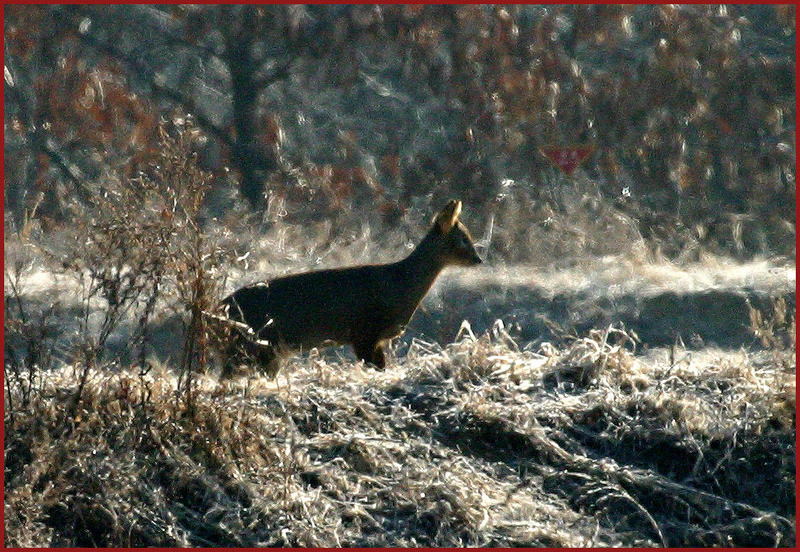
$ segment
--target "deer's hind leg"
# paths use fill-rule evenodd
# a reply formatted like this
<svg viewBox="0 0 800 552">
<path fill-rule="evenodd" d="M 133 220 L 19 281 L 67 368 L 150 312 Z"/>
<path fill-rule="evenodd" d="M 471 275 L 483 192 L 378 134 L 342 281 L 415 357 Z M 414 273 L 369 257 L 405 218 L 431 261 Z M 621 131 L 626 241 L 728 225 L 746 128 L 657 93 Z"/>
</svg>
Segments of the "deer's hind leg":
<svg viewBox="0 0 800 552">
<path fill-rule="evenodd" d="M 276 377 L 281 367 L 281 358 L 274 346 L 268 345 L 267 346 L 259 345 L 254 355 L 259 371 L 266 376 L 271 379 Z"/>
<path fill-rule="evenodd" d="M 270 378 L 274 378 L 280 370 L 280 358 L 274 346 L 259 342 L 239 334 L 232 338 L 230 345 L 227 349 L 221 375 L 222 379 L 228 379 L 242 374 L 241 366 L 256 366 L 259 372 Z"/>
</svg>

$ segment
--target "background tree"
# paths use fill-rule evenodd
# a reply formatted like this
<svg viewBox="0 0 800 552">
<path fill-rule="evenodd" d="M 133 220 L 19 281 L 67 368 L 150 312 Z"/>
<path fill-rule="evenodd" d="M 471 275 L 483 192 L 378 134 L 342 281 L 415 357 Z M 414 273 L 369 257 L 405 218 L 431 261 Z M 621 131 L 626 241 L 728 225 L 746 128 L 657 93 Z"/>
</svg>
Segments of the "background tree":
<svg viewBox="0 0 800 552">
<path fill-rule="evenodd" d="M 6 206 L 18 214 L 44 196 L 38 214 L 56 218 L 111 166 L 127 165 L 133 173 L 153 150 L 154 123 L 173 112 L 190 113 L 207 137 L 199 158 L 223 192 L 233 182 L 250 207 L 260 212 L 271 197 L 287 204 L 287 220 L 336 217 L 355 206 L 394 222 L 409 212 L 456 194 L 489 218 L 524 207 L 535 223 L 560 206 L 553 193 L 566 184 L 538 152 L 543 145 L 593 142 L 598 150 L 578 176 L 590 178 L 599 194 L 639 222 L 643 235 L 659 240 L 690 232 L 737 254 L 746 251 L 791 252 L 795 220 L 795 68 L 793 7 L 765 6 L 308 6 L 11 6 L 6 12 Z M 732 246 L 730 227 L 746 222 L 754 230 Z"/>
</svg>

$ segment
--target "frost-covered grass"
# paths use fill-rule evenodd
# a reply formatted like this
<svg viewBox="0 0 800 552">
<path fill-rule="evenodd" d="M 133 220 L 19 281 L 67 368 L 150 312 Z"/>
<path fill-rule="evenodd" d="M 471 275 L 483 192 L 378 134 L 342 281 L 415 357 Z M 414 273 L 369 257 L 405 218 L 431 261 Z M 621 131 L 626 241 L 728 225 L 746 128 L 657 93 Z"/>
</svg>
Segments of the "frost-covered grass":
<svg viewBox="0 0 800 552">
<path fill-rule="evenodd" d="M 187 410 L 174 373 L 160 365 L 150 371 L 90 372 L 78 400 L 76 371 L 71 366 L 38 375 L 24 407 L 20 388 L 8 380 L 5 427 L 5 545 L 16 546 L 792 546 L 795 541 L 795 351 L 671 353 L 635 357 L 629 335 L 619 331 L 594 331 L 564 347 L 522 352 L 499 325 L 477 338 L 466 327 L 457 341 L 445 347 L 416 340 L 405 357 L 393 360 L 384 373 L 347 360 L 326 360 L 317 355 L 292 359 L 276 380 L 245 379 L 219 384 L 213 375 L 195 378 L 193 407 Z M 8 396 L 16 405 L 10 418 Z"/>
<path fill-rule="evenodd" d="M 275 381 L 252 376 L 220 383 L 211 328 L 205 316 L 225 294 L 244 284 L 290 272 L 396 259 L 409 252 L 429 223 L 419 210 L 389 229 L 366 217 L 340 227 L 328 220 L 298 224 L 234 212 L 212 221 L 202 206 L 209 181 L 189 160 L 191 128 L 173 138 L 166 136 L 157 178 L 108 182 L 80 220 L 45 234 L 32 216 L 19 225 L 6 218 L 4 412 L 6 546 L 790 546 L 795 544 L 795 268 L 792 260 L 769 259 L 739 264 L 705 254 L 689 242 L 685 259 L 667 260 L 607 204 L 583 213 L 584 199 L 540 228 L 530 225 L 523 205 L 507 210 L 484 229 L 471 227 L 487 260 L 483 269 L 447 272 L 419 309 L 384 373 L 354 362 L 346 349 L 315 351 L 290 358 Z M 690 332 L 737 327 L 736 348 L 712 348 Z M 669 332 L 669 348 L 640 342 L 627 320 Z M 689 300 L 693 294 L 706 299 L 706 311 Z"/>
</svg>

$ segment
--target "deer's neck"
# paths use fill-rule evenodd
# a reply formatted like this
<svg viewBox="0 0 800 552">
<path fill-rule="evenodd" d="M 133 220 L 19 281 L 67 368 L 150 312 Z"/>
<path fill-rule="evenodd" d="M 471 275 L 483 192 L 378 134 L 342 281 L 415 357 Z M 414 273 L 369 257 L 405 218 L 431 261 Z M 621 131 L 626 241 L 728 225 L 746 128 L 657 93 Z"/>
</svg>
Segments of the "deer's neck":
<svg viewBox="0 0 800 552">
<path fill-rule="evenodd" d="M 398 272 L 406 290 L 408 301 L 414 301 L 414 306 L 418 304 L 433 284 L 436 278 L 445 266 L 439 246 L 440 237 L 435 234 L 436 230 L 432 229 L 406 258 L 397 263 Z"/>
</svg>

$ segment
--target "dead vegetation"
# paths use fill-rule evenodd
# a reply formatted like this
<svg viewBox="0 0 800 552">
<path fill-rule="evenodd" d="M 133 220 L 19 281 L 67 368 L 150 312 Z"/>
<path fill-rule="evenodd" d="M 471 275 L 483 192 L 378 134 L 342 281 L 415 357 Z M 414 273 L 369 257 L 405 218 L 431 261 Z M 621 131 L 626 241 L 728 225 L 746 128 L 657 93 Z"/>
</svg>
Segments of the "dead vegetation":
<svg viewBox="0 0 800 552">
<path fill-rule="evenodd" d="M 172 372 L 89 371 L 76 415 L 64 424 L 65 398 L 75 394 L 76 369 L 67 367 L 42 375 L 37 394 L 5 426 L 6 546 L 792 546 L 795 542 L 795 383 L 793 350 L 776 353 L 785 363 L 747 352 L 710 354 L 696 359 L 680 354 L 644 360 L 633 355 L 634 337 L 614 328 L 589 334 L 561 350 L 546 345 L 537 351 L 520 351 L 500 325 L 475 338 L 466 326 L 459 340 L 445 348 L 415 340 L 407 356 L 382 373 L 345 360 L 295 359 L 277 381 L 258 379 L 220 384 L 214 378 L 199 375 L 193 411 L 180 400 L 179 381 Z M 24 388 L 11 380 L 6 398 L 18 399 Z"/>
<path fill-rule="evenodd" d="M 615 325 L 528 347 L 512 339 L 501 321 L 475 336 L 467 323 L 447 347 L 415 338 L 401 355 L 393 352 L 386 372 L 377 372 L 336 352 L 295 357 L 274 381 L 257 378 L 220 382 L 214 372 L 205 312 L 224 294 L 227 276 L 244 269 L 255 272 L 282 256 L 284 262 L 337 265 L 341 250 L 358 259 L 374 241 L 367 228 L 348 243 L 298 237 L 299 228 L 267 222 L 269 243 L 255 243 L 234 234 L 251 220 L 206 224 L 204 175 L 191 162 L 192 129 L 190 125 L 163 133 L 162 165 L 134 181 L 110 179 L 86 219 L 59 239 L 41 236 L 32 216 L 6 242 L 4 427 L 5 546 L 318 546 L 586 546 L 791 546 L 795 544 L 795 317 L 793 304 L 778 299 L 766 310 L 754 307 L 738 324 L 749 325 L 759 347 L 735 351 L 670 349 L 641 352 L 636 334 Z M 149 353 L 170 346 L 179 352 L 161 364 Z M 176 334 L 162 329 L 173 318 L 180 327 Z"/>
</svg>

